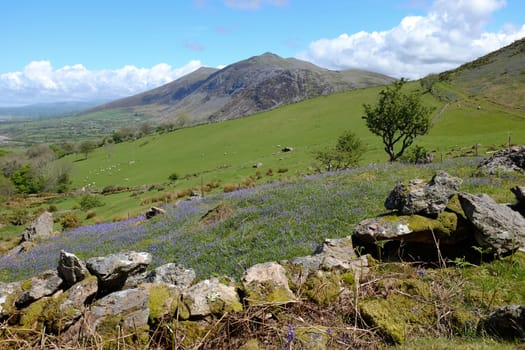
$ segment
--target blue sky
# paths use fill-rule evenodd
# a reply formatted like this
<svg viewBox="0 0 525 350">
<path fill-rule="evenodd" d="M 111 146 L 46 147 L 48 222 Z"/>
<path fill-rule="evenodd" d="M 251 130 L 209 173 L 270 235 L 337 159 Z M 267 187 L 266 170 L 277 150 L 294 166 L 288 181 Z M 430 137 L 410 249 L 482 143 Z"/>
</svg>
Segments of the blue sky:
<svg viewBox="0 0 525 350">
<path fill-rule="evenodd" d="M 273 52 L 284 57 L 297 57 L 329 69 L 367 69 L 398 77 L 418 78 L 430 73 L 446 70 L 487 53 L 525 36 L 525 2 L 521 0 L 280 0 L 92 0 L 86 1 L 42 0 L 17 0 L 0 2 L 0 45 L 2 52 L 0 63 L 0 106 L 71 100 L 110 99 L 131 95 L 166 83 L 203 66 L 220 67 L 266 52 Z"/>
</svg>

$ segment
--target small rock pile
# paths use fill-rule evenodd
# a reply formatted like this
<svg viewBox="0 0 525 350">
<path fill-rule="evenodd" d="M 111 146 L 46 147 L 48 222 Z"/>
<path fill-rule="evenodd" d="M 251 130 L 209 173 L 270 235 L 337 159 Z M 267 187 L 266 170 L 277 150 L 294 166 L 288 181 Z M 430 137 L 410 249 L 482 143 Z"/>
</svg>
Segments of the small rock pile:
<svg viewBox="0 0 525 350">
<path fill-rule="evenodd" d="M 378 246 L 389 247 L 388 243 L 397 243 L 385 254 L 394 253 L 399 258 L 411 257 L 415 260 L 437 259 L 437 254 L 445 254 L 451 258 L 468 256 L 474 252 L 465 247 L 478 246 L 483 249 L 488 249 L 495 255 L 507 255 L 519 249 L 525 250 L 525 218 L 512 207 L 523 207 L 523 189 L 518 187 L 512 190 L 516 195 L 518 203 L 514 206 L 496 203 L 491 197 L 485 194 L 475 195 L 459 191 L 461 179 L 450 176 L 444 172 L 439 172 L 427 183 L 419 179 L 414 179 L 405 184 L 397 184 L 385 201 L 385 208 L 393 211 L 389 213 L 375 218 L 365 219 L 356 226 L 354 234 L 355 242 L 369 248 L 371 244 Z M 449 208 L 449 202 L 456 194 L 461 206 L 461 211 Z"/>
</svg>

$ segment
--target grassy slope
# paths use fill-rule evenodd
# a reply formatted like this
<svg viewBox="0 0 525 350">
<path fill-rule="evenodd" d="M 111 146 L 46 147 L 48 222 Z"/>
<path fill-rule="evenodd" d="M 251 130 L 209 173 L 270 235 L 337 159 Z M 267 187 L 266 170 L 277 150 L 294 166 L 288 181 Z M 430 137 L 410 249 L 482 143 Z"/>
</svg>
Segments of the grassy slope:
<svg viewBox="0 0 525 350">
<path fill-rule="evenodd" d="M 275 171 L 283 167 L 295 172 L 306 173 L 313 162 L 312 152 L 317 149 L 332 145 L 344 129 L 352 129 L 368 146 L 363 163 L 381 162 L 386 159 L 380 139 L 368 131 L 362 118 L 362 103 L 372 103 L 376 100 L 378 88 L 354 91 L 310 100 L 238 120 L 184 129 L 164 135 L 158 135 L 97 150 L 85 160 L 75 162 L 74 186 L 78 187 L 94 182 L 96 187 L 101 188 L 108 185 L 139 185 L 165 182 L 174 171 L 181 177 L 197 174 L 197 179 L 179 185 L 198 185 L 203 177 L 204 182 L 221 179 L 223 183 L 242 181 L 246 176 L 254 174 L 253 163 L 263 162 L 262 172 L 271 167 Z M 482 150 L 507 143 L 509 131 L 514 143 L 522 143 L 525 138 L 525 114 L 510 110 L 485 102 L 478 111 L 478 101 L 462 100 L 448 105 L 437 120 L 429 135 L 420 138 L 415 142 L 439 153 L 446 153 L 454 149 L 469 148 L 475 144 L 481 144 Z M 435 107 L 437 113 L 444 104 L 427 94 L 424 102 Z M 285 153 L 279 151 L 285 146 L 292 146 L 295 152 Z"/>
</svg>

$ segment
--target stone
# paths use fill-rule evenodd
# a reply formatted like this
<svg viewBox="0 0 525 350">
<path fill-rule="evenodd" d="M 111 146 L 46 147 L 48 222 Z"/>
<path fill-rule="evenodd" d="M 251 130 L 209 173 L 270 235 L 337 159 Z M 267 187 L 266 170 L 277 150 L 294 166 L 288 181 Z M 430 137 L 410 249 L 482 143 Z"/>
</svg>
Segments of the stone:
<svg viewBox="0 0 525 350">
<path fill-rule="evenodd" d="M 188 309 L 191 317 L 202 318 L 213 314 L 219 316 L 227 312 L 237 312 L 242 311 L 243 308 L 238 294 L 235 287 L 221 283 L 217 278 L 212 278 L 200 282 L 182 292 L 183 302 Z"/>
<path fill-rule="evenodd" d="M 149 329 L 148 325 L 149 313 L 148 300 L 149 302 L 149 292 L 147 288 L 137 288 L 114 292 L 98 300 L 92 304 L 90 310 L 85 316 L 85 320 L 92 330 L 100 334 L 102 337 L 114 335 L 118 332 L 117 326 L 122 327 L 121 332 L 127 331 L 134 332 L 138 330 L 145 330 Z"/>
<path fill-rule="evenodd" d="M 246 295 L 246 299 L 250 305 L 281 304 L 293 302 L 297 300 L 294 294 L 290 289 L 286 272 L 283 266 L 275 262 L 268 262 L 255 265 L 247 269 L 242 277 L 242 281 Z"/>
<path fill-rule="evenodd" d="M 510 208 L 518 212 L 524 217 L 525 217 L 525 186 L 516 186 L 512 188 L 511 187 L 511 191 L 515 196 L 517 203 L 512 205 L 510 205 Z"/>
<path fill-rule="evenodd" d="M 105 257 L 98 257 L 87 259 L 86 266 L 90 273 L 98 277 L 99 283 L 99 293 L 103 295 L 107 294 L 111 292 L 120 290 L 125 284 L 128 277 L 144 272 L 151 261 L 152 257 L 150 253 L 144 252 L 127 251 L 109 255 Z"/>
<path fill-rule="evenodd" d="M 178 289 L 184 289 L 190 287 L 196 277 L 196 272 L 192 269 L 186 269 L 181 265 L 174 263 L 167 263 L 169 264 L 162 265 L 158 267 L 153 270 L 146 276 L 145 281 L 149 283 L 163 283 L 167 284 L 172 287 Z"/>
<path fill-rule="evenodd" d="M 294 150 L 293 147 L 285 146 L 287 147 L 282 148 L 282 152 L 292 152 Z"/>
<path fill-rule="evenodd" d="M 20 308 L 25 306 L 46 296 L 49 296 L 58 291 L 63 281 L 55 270 L 49 270 L 40 274 L 21 284 L 22 289 L 24 290 L 17 300 L 15 301 L 15 305 Z"/>
<path fill-rule="evenodd" d="M 425 183 L 420 179 L 416 179 L 410 180 L 408 184 L 400 184 L 396 185 L 386 200 L 385 205 L 386 209 L 393 210 L 397 210 L 404 215 L 418 214 L 425 215 L 436 215 L 444 211 L 451 197 L 457 193 L 462 182 L 460 178 L 450 176 L 445 171 L 439 171 L 434 176 L 429 183 Z"/>
<path fill-rule="evenodd" d="M 503 255 L 511 253 L 518 249 L 525 250 L 525 218 L 518 213 L 507 206 L 496 202 L 487 194 L 474 195 L 463 192 L 459 194 L 459 200 L 466 216 L 475 228 L 474 236 L 478 244 L 483 248 L 492 248 L 493 252 L 499 255 Z"/>
<path fill-rule="evenodd" d="M 165 214 L 166 212 L 164 209 L 156 207 L 151 207 L 145 214 L 146 219 L 150 219 L 156 216 Z"/>
<path fill-rule="evenodd" d="M 504 149 L 503 149 L 494 153 L 491 157 L 482 161 L 479 165 L 478 168 L 480 172 L 491 174 L 496 174 L 499 172 L 512 172 L 517 171 L 521 172 L 525 170 L 525 146 L 516 146 Z"/>
<path fill-rule="evenodd" d="M 254 168 L 260 168 L 264 165 L 263 164 L 262 162 L 258 162 L 254 164 L 251 166 Z"/>
<path fill-rule="evenodd" d="M 71 253 L 61 250 L 57 269 L 59 277 L 63 279 L 64 283 L 64 286 L 66 289 L 85 278 L 90 274 L 84 262 L 78 258 L 78 257 Z"/>
<path fill-rule="evenodd" d="M 72 326 L 86 311 L 88 307 L 86 305 L 90 304 L 97 292 L 98 288 L 98 283 L 96 277 L 91 276 L 78 282 L 70 288 L 58 298 L 55 299 L 57 304 L 53 312 L 49 312 L 46 320 L 49 325 L 51 330 L 56 333 L 60 333 Z"/>
<path fill-rule="evenodd" d="M 515 196 L 518 203 L 521 203 L 525 204 L 525 186 L 516 186 L 512 188 L 511 187 L 511 191 Z"/>
<path fill-rule="evenodd" d="M 389 215 L 366 219 L 357 224 L 354 230 L 354 237 L 360 241 L 366 243 L 373 243 L 388 240 L 401 240 L 405 242 L 419 243 L 433 245 L 438 240 L 440 244 L 449 245 L 455 245 L 469 238 L 469 230 L 458 214 L 449 212 L 443 212 L 434 219 L 419 215 Z"/>
<path fill-rule="evenodd" d="M 16 295 L 20 295 L 22 291 L 21 284 L 20 282 L 4 283 L 0 283 L 0 321 L 8 317 L 14 306 L 14 302 Z"/>
<path fill-rule="evenodd" d="M 525 306 L 521 305 L 509 305 L 500 308 L 492 313 L 485 319 L 480 322 L 479 328 L 488 333 L 489 335 L 504 339 L 514 341 L 525 341 Z"/>
<path fill-rule="evenodd" d="M 21 243 L 23 242 L 32 241 L 36 239 L 44 239 L 52 236 L 54 232 L 53 227 L 53 223 L 54 225 L 52 214 L 49 212 L 45 211 L 25 229 L 22 235 L 21 239 Z"/>
</svg>

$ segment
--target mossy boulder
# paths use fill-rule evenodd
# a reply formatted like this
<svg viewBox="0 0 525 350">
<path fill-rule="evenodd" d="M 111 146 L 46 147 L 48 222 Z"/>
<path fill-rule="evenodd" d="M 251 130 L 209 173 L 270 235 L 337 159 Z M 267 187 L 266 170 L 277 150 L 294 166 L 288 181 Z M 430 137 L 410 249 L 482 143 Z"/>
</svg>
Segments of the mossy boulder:
<svg viewBox="0 0 525 350">
<path fill-rule="evenodd" d="M 338 273 L 334 273 L 319 271 L 311 273 L 302 287 L 309 298 L 320 305 L 327 305 L 337 300 L 341 294 L 342 288 L 342 276 Z"/>
<path fill-rule="evenodd" d="M 359 304 L 359 310 L 361 315 L 367 324 L 372 327 L 376 327 L 380 333 L 387 342 L 402 344 L 407 336 L 413 332 L 417 332 L 418 328 L 422 328 L 426 329 L 432 326 L 436 322 L 434 309 L 431 305 L 421 302 L 417 297 L 391 293 L 385 297 L 371 297 L 361 300 Z"/>
<path fill-rule="evenodd" d="M 460 215 L 454 212 L 445 211 L 441 213 L 435 218 L 431 218 L 419 215 L 388 215 L 364 220 L 356 225 L 355 232 L 356 238 L 365 243 L 374 243 L 379 241 L 392 240 L 402 240 L 406 242 L 434 245 L 435 243 L 434 237 L 442 244 L 449 245 L 453 245 L 463 241 L 470 237 L 470 227 L 464 218 Z"/>
<path fill-rule="evenodd" d="M 182 301 L 189 311 L 191 317 L 205 317 L 212 314 L 219 316 L 227 312 L 237 312 L 242 311 L 243 307 L 235 286 L 222 284 L 217 277 L 211 279 L 202 281 L 183 291 Z"/>
<path fill-rule="evenodd" d="M 258 264 L 253 266 L 246 271 L 242 279 L 244 291 L 246 295 L 246 299 L 250 305 L 279 304 L 292 302 L 296 301 L 296 297 L 290 289 L 286 272 L 283 266 L 275 262 L 267 262 L 269 263 Z"/>
</svg>

